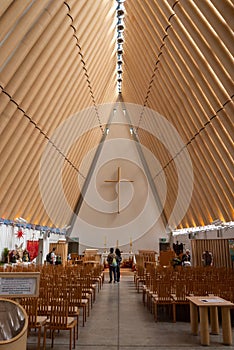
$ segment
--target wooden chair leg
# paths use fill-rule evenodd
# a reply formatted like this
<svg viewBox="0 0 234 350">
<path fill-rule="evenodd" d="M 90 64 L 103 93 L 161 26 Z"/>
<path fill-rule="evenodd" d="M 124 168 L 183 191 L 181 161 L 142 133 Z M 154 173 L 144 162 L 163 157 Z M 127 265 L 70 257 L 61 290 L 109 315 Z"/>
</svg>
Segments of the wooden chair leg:
<svg viewBox="0 0 234 350">
<path fill-rule="evenodd" d="M 51 348 L 53 348 L 54 342 L 54 330 L 52 330 L 52 334 L 51 343 Z"/>
<path fill-rule="evenodd" d="M 46 348 L 46 337 L 47 329 L 48 328 L 44 327 L 44 331 L 43 344 L 43 350 L 47 349 Z"/>
<path fill-rule="evenodd" d="M 79 315 L 77 318 L 77 328 L 76 326 L 77 330 L 77 339 L 78 339 L 79 325 Z"/>
<path fill-rule="evenodd" d="M 73 348 L 75 348 L 75 328 L 74 326 L 73 339 Z M 77 335 L 77 340 L 78 338 L 78 333 Z"/>
<path fill-rule="evenodd" d="M 70 338 L 69 345 L 69 349 L 72 350 L 72 329 L 70 329 Z"/>
<path fill-rule="evenodd" d="M 172 305 L 173 317 L 173 321 L 175 324 L 176 320 L 176 304 L 174 303 Z"/>
<path fill-rule="evenodd" d="M 40 350 L 40 346 L 41 332 L 41 327 L 39 327 L 38 330 L 38 344 L 37 349 Z"/>
<path fill-rule="evenodd" d="M 86 305 L 84 305 L 82 306 L 83 312 L 83 328 L 85 326 L 86 318 Z"/>
<path fill-rule="evenodd" d="M 157 305 L 158 304 L 154 303 L 154 319 L 156 323 L 157 321 Z"/>
</svg>

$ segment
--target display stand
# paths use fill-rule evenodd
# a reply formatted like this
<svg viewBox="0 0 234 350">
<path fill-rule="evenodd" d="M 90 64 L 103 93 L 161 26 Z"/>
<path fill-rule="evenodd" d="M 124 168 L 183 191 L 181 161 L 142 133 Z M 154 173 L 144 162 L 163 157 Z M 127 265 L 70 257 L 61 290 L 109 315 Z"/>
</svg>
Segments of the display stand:
<svg viewBox="0 0 234 350">
<path fill-rule="evenodd" d="M 160 263 L 160 266 L 171 266 L 172 259 L 175 257 L 175 252 L 172 250 L 168 250 L 170 251 L 162 251 L 161 250 L 159 259 Z"/>
<path fill-rule="evenodd" d="M 12 298 L 31 297 L 38 297 L 39 293 L 40 273 L 38 272 L 4 272 L 0 274 L 0 297 Z"/>
<path fill-rule="evenodd" d="M 28 317 L 26 312 L 22 306 L 18 303 L 12 300 L 0 298 L 0 321 L 1 325 L 0 342 L 0 350 L 27 350 L 27 337 L 28 321 Z"/>
<path fill-rule="evenodd" d="M 98 249 L 86 249 L 84 253 L 83 262 L 85 264 L 90 264 L 94 266 L 101 263 L 101 253 L 98 252 Z"/>
</svg>

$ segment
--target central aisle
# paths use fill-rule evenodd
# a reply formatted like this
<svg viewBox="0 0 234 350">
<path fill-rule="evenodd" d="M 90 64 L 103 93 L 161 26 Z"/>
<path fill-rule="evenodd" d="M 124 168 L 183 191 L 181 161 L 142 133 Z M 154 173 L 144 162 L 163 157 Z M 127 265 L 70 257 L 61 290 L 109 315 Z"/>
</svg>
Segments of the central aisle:
<svg viewBox="0 0 234 350">
<path fill-rule="evenodd" d="M 121 271 L 121 282 L 109 284 L 108 272 L 105 272 L 105 282 L 101 291 L 97 296 L 97 301 L 94 306 L 84 328 L 80 326 L 80 331 L 78 343 L 78 348 L 84 350 L 117 350 L 121 349 L 126 350 L 136 348 L 146 350 L 156 348 L 158 342 L 158 338 L 155 329 L 155 324 L 151 315 L 145 310 L 141 300 L 142 295 L 137 293 L 135 287 L 133 277 L 133 273 L 129 271 Z"/>
<path fill-rule="evenodd" d="M 102 289 L 98 295 L 90 316 L 87 321 L 85 327 L 80 327 L 79 338 L 76 348 L 82 350 L 131 350 L 135 349 L 139 350 L 166 349 L 185 349 L 200 348 L 199 338 L 191 335 L 190 330 L 190 324 L 185 322 L 178 322 L 174 324 L 166 322 L 161 322 L 155 323 L 152 316 L 144 307 L 142 301 L 142 293 L 138 294 L 135 287 L 133 275 L 132 271 L 125 271 L 124 268 L 121 272 L 121 283 L 108 284 L 109 279 L 107 270 L 105 273 L 105 281 Z M 217 344 L 219 349 L 221 349 L 220 344 Z"/>
</svg>

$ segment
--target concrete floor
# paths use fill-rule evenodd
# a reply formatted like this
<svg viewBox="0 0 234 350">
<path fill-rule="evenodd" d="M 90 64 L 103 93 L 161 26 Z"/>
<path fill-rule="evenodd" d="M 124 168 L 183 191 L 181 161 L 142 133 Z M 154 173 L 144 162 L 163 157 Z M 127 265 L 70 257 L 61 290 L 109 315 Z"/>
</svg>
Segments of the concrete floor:
<svg viewBox="0 0 234 350">
<path fill-rule="evenodd" d="M 153 317 L 143 305 L 142 300 L 142 293 L 138 294 L 135 288 L 132 271 L 121 271 L 121 283 L 111 284 L 108 283 L 108 272 L 105 272 L 105 282 L 101 291 L 97 295 L 96 301 L 93 306 L 90 317 L 88 317 L 85 327 L 82 327 L 82 316 L 80 316 L 79 337 L 75 349 L 84 350 L 153 350 L 151 349 L 164 350 L 168 349 L 172 350 L 187 349 L 193 350 L 203 347 L 200 344 L 200 336 L 195 336 L 191 334 L 189 320 L 185 322 L 178 321 L 175 323 L 170 322 L 168 315 L 164 315 L 160 322 L 155 323 Z M 63 331 L 56 335 L 54 345 L 54 350 L 64 350 L 69 349 L 69 332 Z M 222 343 L 222 329 L 219 335 L 210 335 L 210 348 L 213 350 L 233 349 L 233 346 L 224 346 Z M 37 336 L 32 332 L 28 339 L 27 350 L 36 350 Z M 50 349 L 50 339 L 47 339 L 47 345 L 46 349 Z M 232 328 L 232 333 L 234 337 L 234 328 Z"/>
</svg>

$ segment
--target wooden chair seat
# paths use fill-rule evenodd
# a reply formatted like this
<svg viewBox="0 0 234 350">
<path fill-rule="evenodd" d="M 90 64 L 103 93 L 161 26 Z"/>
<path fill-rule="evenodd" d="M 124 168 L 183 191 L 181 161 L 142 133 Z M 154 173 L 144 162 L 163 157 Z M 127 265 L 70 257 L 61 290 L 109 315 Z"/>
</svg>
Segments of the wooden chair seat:
<svg viewBox="0 0 234 350">
<path fill-rule="evenodd" d="M 51 314 L 44 327 L 44 334 L 43 349 L 45 350 L 46 348 L 46 338 L 47 330 L 51 330 L 51 347 L 53 347 L 54 343 L 54 331 L 57 330 L 59 331 L 64 330 L 69 330 L 70 334 L 69 341 L 69 349 L 71 350 L 72 348 L 72 330 L 73 332 L 73 348 L 75 348 L 75 341 L 76 337 L 75 333 L 77 322 L 77 321 L 74 317 L 70 317 L 68 316 L 69 312 L 69 300 L 55 299 L 51 301 Z"/>
<path fill-rule="evenodd" d="M 47 316 L 37 316 L 36 324 L 39 324 L 37 325 L 41 324 L 41 325 L 45 324 L 45 323 L 47 320 Z"/>
<path fill-rule="evenodd" d="M 67 323 L 66 321 L 65 327 L 70 326 L 72 325 L 74 321 L 74 317 L 70 316 L 67 317 Z M 45 325 L 46 327 L 51 324 L 51 320 L 49 319 L 47 319 L 45 323 Z M 56 330 L 58 329 L 57 326 L 58 325 L 54 326 L 54 330 L 55 328 Z M 53 327 L 52 325 L 50 328 L 51 330 Z M 60 327 L 59 329 L 61 329 Z"/>
</svg>

